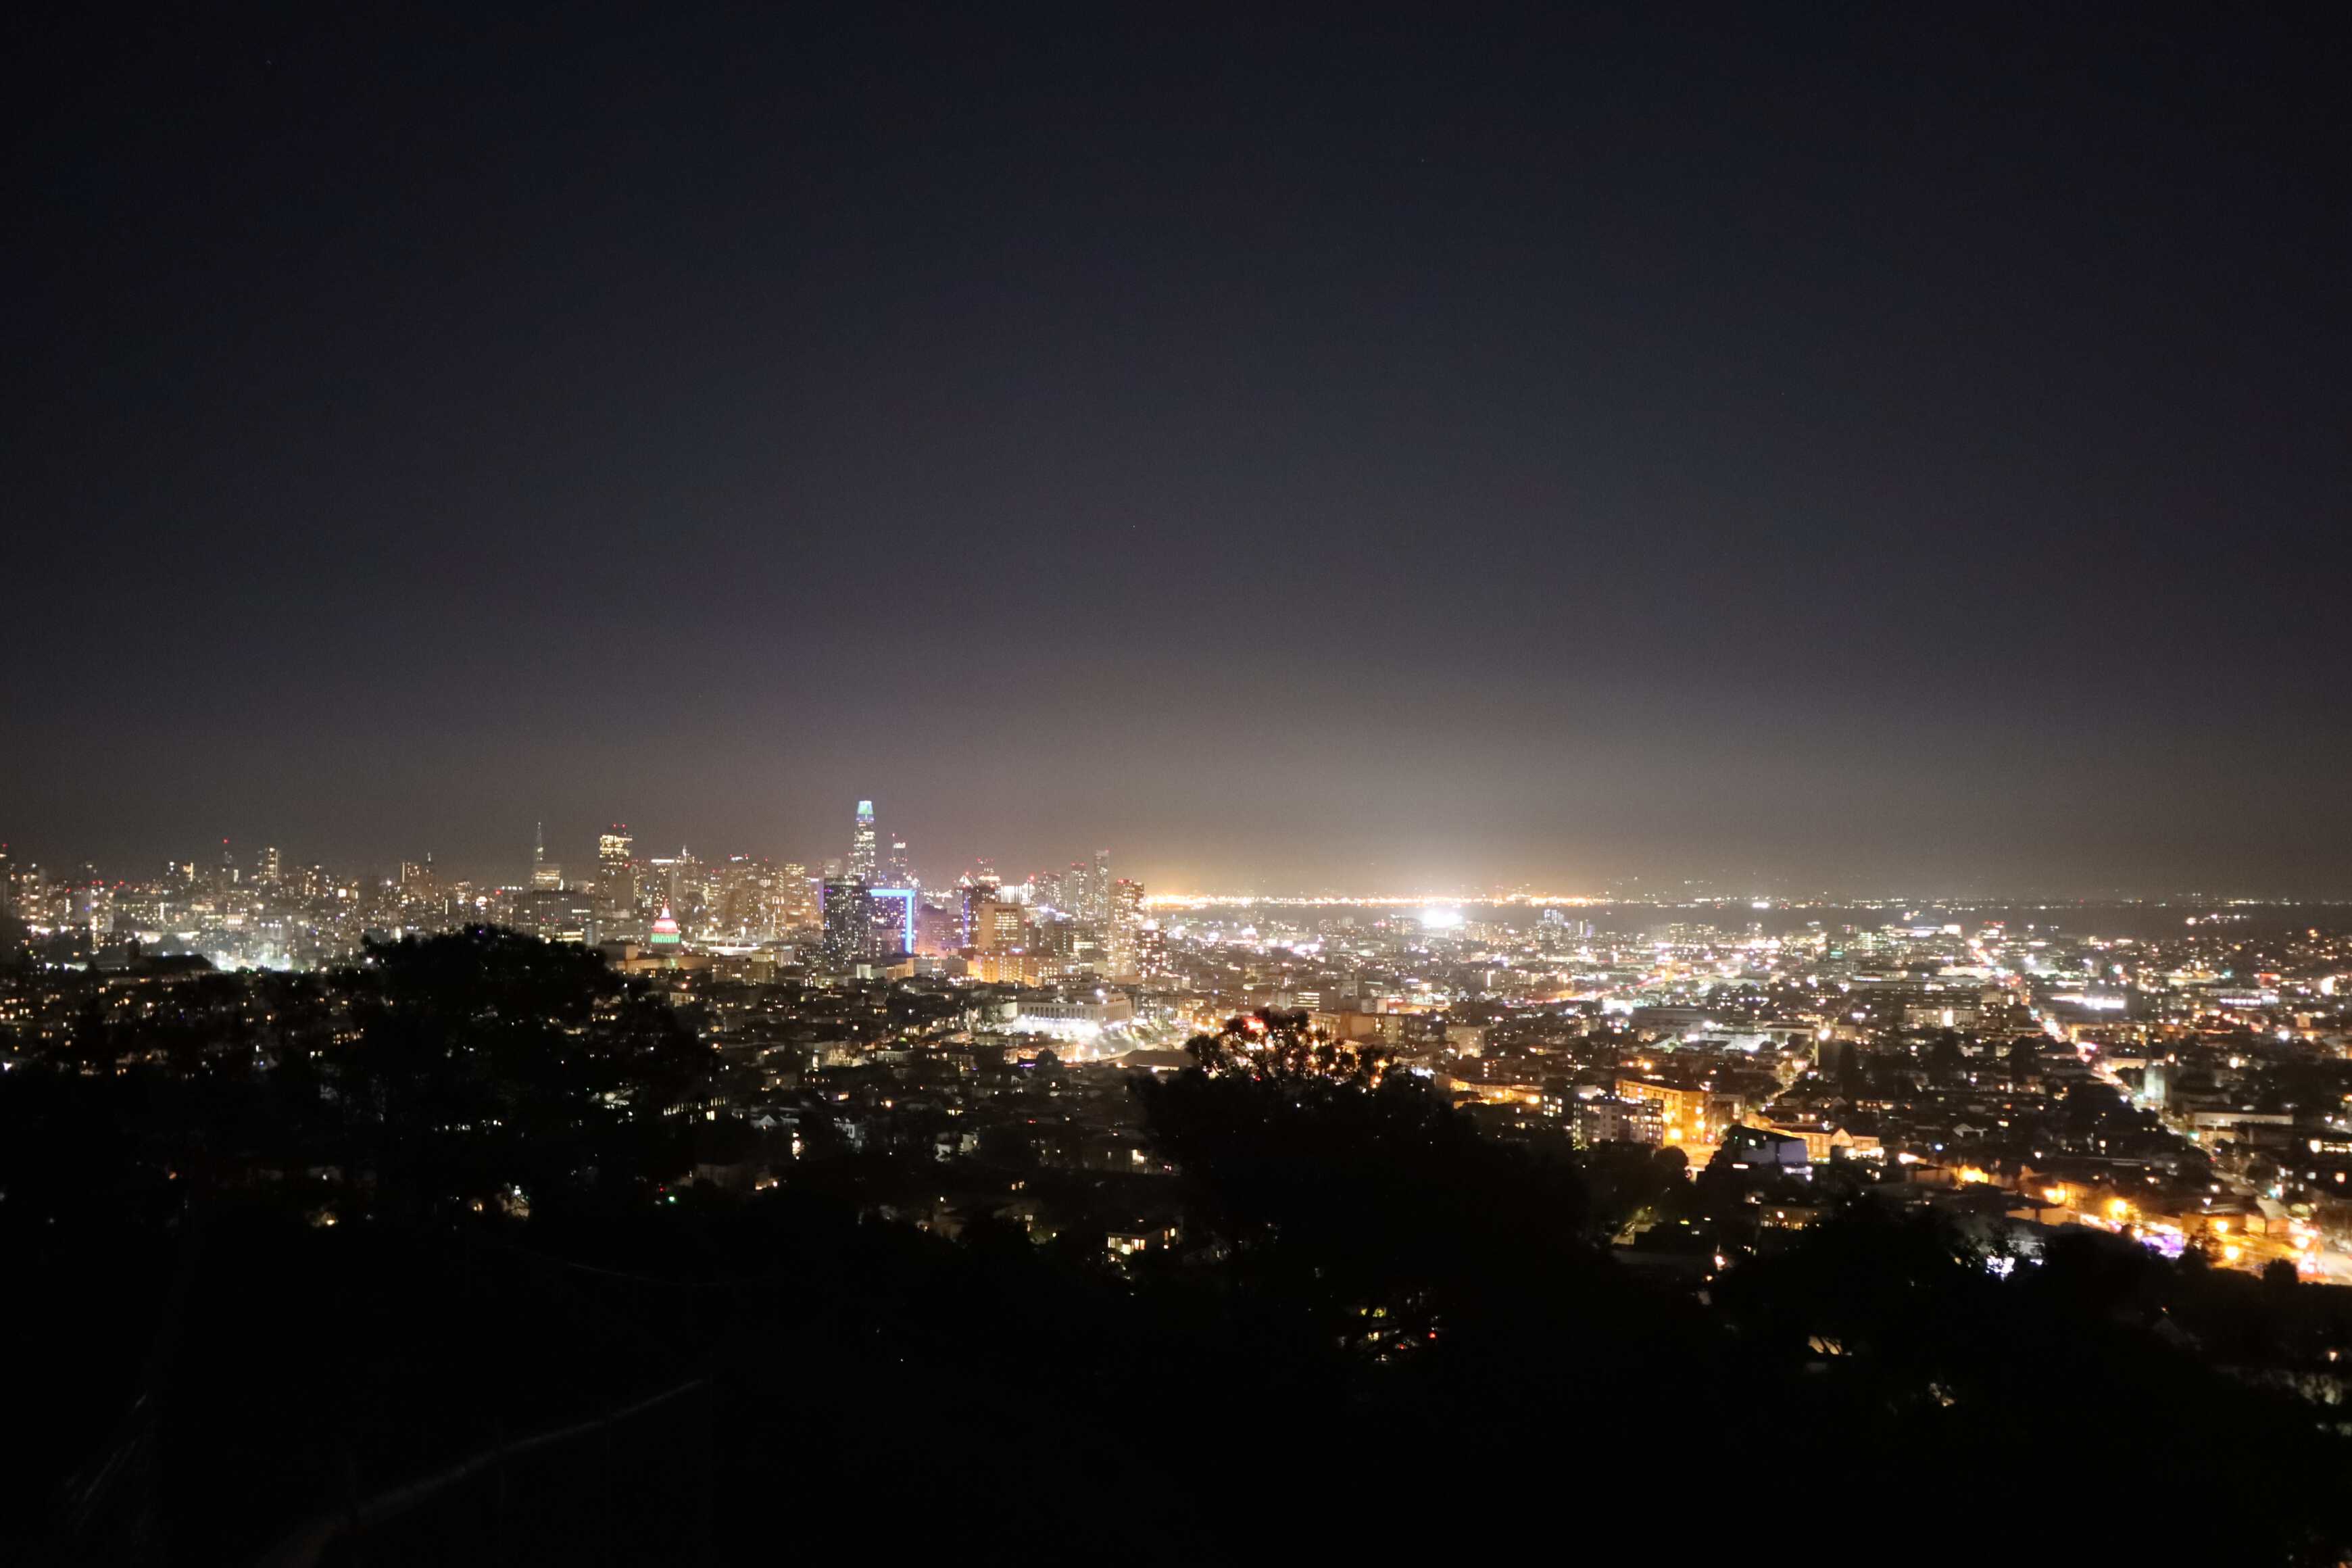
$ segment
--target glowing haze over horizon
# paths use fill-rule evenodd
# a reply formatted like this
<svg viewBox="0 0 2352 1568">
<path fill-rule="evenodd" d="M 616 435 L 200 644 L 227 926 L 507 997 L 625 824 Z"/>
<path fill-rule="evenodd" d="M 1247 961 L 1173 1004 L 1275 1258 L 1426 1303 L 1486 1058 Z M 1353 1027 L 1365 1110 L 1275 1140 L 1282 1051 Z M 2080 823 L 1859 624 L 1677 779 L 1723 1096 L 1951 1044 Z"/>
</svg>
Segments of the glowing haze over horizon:
<svg viewBox="0 0 2352 1568">
<path fill-rule="evenodd" d="M 1387 24 L 1200 11 L 1024 29 L 995 14 L 612 13 L 546 23 L 498 16 L 53 17 L 24 35 L 6 384 L 7 674 L 0 701 L 0 834 L 20 857 L 131 875 L 219 842 L 359 869 L 432 853 L 460 875 L 519 879 L 541 819 L 552 860 L 587 869 L 601 826 L 627 820 L 646 853 L 842 856 L 859 797 L 936 881 L 988 857 L 1013 880 L 1101 849 L 1156 890 L 1393 893 L 1642 890 L 2352 894 L 2352 656 L 2343 634 L 2352 453 L 2339 174 L 2345 115 L 2310 16 L 2242 14 L 2210 30 L 2131 10 L 1633 16 Z"/>
</svg>

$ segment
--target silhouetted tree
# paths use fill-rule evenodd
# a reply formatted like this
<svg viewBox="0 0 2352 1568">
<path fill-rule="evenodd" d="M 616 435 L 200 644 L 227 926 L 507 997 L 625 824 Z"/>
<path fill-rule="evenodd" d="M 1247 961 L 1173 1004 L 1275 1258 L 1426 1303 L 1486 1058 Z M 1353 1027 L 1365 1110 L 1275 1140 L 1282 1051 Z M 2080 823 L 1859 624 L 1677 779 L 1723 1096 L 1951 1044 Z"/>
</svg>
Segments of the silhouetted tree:
<svg viewBox="0 0 2352 1568">
<path fill-rule="evenodd" d="M 358 1038 L 324 1059 L 324 1076 L 344 1114 L 351 1167 L 370 1174 L 383 1202 L 418 1213 L 489 1198 L 510 1184 L 538 1194 L 608 1180 L 652 1180 L 681 1171 L 688 1161 L 683 1104 L 710 1059 L 652 992 L 614 973 L 596 953 L 486 928 L 376 946 L 351 1005 Z"/>
<path fill-rule="evenodd" d="M 1228 1019 L 1218 1034 L 1194 1036 L 1185 1048 L 1202 1071 L 1213 1077 L 1237 1076 L 1282 1079 L 1316 1079 L 1368 1087 L 1379 1083 L 1392 1064 L 1394 1055 L 1375 1043 L 1337 1039 L 1313 1023 L 1307 1012 L 1266 1008 Z"/>
</svg>

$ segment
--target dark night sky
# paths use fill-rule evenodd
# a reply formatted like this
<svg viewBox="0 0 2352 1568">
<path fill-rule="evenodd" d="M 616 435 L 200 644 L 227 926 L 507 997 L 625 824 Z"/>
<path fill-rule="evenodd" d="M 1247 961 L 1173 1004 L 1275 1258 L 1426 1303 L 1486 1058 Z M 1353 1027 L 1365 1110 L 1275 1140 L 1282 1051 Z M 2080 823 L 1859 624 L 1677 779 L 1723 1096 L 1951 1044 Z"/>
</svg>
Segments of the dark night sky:
<svg viewBox="0 0 2352 1568">
<path fill-rule="evenodd" d="M 839 854 L 854 797 L 875 795 L 933 877 L 989 853 L 1015 874 L 1103 847 L 1154 885 L 1399 889 L 1521 879 L 1573 889 L 1626 874 L 1792 888 L 2352 891 L 2347 117 L 2343 12 L 1903 6 L 1540 22 L 1449 6 L 1404 22 L 1170 8 L 944 15 L 553 10 L 536 20 L 122 11 L 5 39 L 17 80 L 7 154 L 0 829 L 21 855 L 131 871 L 226 836 L 348 867 L 424 851 L 486 876 L 519 876 L 535 816 L 566 860 L 614 816 L 659 849 Z"/>
</svg>

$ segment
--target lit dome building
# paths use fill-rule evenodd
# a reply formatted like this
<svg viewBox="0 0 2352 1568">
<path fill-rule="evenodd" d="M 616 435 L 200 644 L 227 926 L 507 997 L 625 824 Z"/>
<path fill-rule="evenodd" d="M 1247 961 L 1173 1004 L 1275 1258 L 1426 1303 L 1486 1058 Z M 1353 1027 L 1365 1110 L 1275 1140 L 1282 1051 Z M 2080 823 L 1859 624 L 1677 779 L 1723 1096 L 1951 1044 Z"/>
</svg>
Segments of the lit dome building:
<svg viewBox="0 0 2352 1568">
<path fill-rule="evenodd" d="M 600 948 L 613 966 L 623 974 L 641 974 L 654 972 L 705 970 L 712 963 L 709 953 L 684 951 L 679 926 L 670 908 L 665 905 L 650 926 L 646 942 L 642 946 L 631 941 L 603 943 Z"/>
</svg>

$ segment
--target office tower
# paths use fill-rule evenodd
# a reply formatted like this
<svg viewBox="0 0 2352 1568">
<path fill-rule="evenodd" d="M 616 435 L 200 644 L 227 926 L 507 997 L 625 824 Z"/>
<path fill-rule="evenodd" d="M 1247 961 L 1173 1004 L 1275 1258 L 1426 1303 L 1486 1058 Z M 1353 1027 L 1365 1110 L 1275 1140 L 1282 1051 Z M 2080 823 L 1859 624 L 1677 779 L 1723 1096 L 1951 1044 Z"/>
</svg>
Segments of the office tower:
<svg viewBox="0 0 2352 1568">
<path fill-rule="evenodd" d="M 1097 850 L 1093 858 L 1087 917 L 1098 922 L 1108 922 L 1112 914 L 1112 881 L 1109 864 L 1109 851 L 1106 848 Z"/>
<path fill-rule="evenodd" d="M 30 910 L 24 897 L 23 872 L 11 862 L 6 846 L 0 843 L 0 957 L 6 957 L 23 943 L 30 920 Z"/>
<path fill-rule="evenodd" d="M 16 918 L 27 924 L 47 923 L 46 909 L 47 892 L 42 868 L 37 863 L 26 862 L 19 866 L 16 872 L 12 908 Z"/>
<path fill-rule="evenodd" d="M 617 883 L 629 865 L 634 840 L 625 824 L 615 823 L 598 839 L 598 858 L 600 877 L 611 879 Z"/>
<path fill-rule="evenodd" d="M 772 921 L 774 871 L 764 860 L 736 855 L 707 873 L 706 883 L 709 888 L 709 926 L 735 939 L 768 940 L 775 933 Z"/>
<path fill-rule="evenodd" d="M 689 924 L 699 924 L 708 900 L 708 888 L 699 861 L 682 847 L 676 857 L 654 857 L 646 863 L 637 885 L 646 893 L 646 903 L 667 907 L 677 918 Z"/>
<path fill-rule="evenodd" d="M 894 834 L 891 837 L 889 853 L 883 866 L 882 879 L 884 885 L 898 888 L 910 888 L 915 886 L 908 853 L 908 847 L 904 838 Z"/>
<path fill-rule="evenodd" d="M 605 940 L 630 940 L 642 930 L 637 919 L 638 899 L 635 865 L 632 855 L 634 840 L 625 824 L 614 823 L 598 839 L 596 894 Z"/>
<path fill-rule="evenodd" d="M 820 924 L 816 886 L 806 867 L 798 863 L 785 863 L 778 868 L 773 893 L 775 900 L 775 928 L 778 935 L 816 929 Z"/>
<path fill-rule="evenodd" d="M 277 847 L 266 847 L 259 853 L 257 859 L 257 880 L 264 887 L 275 888 L 280 883 L 280 856 Z"/>
<path fill-rule="evenodd" d="M 1020 905 L 989 898 L 975 898 L 969 908 L 970 945 L 982 953 L 994 953 L 1025 947 L 1026 931 L 1025 911 Z"/>
<path fill-rule="evenodd" d="M 589 894 L 555 888 L 531 889 L 518 895 L 513 905 L 515 921 L 520 929 L 548 940 L 581 943 L 592 942 L 599 937 L 595 900 Z"/>
<path fill-rule="evenodd" d="M 73 909 L 74 922 L 87 931 L 93 943 L 102 942 L 112 925 L 111 893 L 99 880 L 93 865 L 85 862 L 81 885 L 75 894 Z"/>
<path fill-rule="evenodd" d="M 857 805 L 848 866 L 848 877 L 872 886 L 877 881 L 877 863 L 874 805 L 870 800 L 860 800 Z"/>
<path fill-rule="evenodd" d="M 625 824 L 614 824 L 608 831 L 600 836 L 598 843 L 598 890 L 611 902 L 634 902 L 634 873 L 630 863 L 633 839 Z"/>
</svg>

